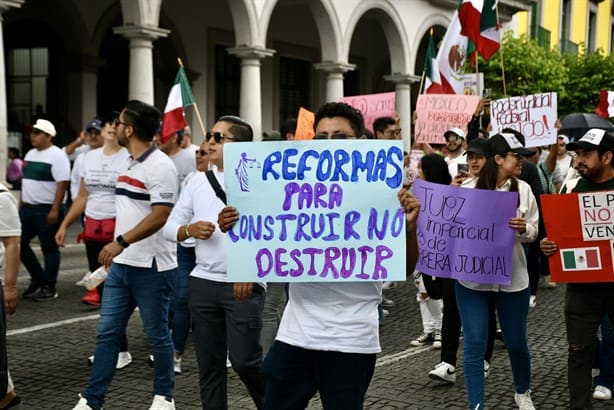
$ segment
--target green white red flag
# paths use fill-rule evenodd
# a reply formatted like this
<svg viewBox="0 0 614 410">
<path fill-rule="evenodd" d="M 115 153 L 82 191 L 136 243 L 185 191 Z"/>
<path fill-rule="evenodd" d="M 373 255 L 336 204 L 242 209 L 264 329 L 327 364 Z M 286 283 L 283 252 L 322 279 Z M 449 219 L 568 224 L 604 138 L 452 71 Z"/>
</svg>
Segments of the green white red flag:
<svg viewBox="0 0 614 410">
<path fill-rule="evenodd" d="M 496 8 L 497 4 L 497 0 L 462 0 L 458 13 L 461 24 L 461 33 L 466 36 L 474 43 L 479 54 L 487 61 L 500 47 L 500 26 L 497 20 L 497 13 Z"/>
<path fill-rule="evenodd" d="M 174 84 L 170 90 L 163 116 L 160 139 L 162 143 L 166 143 L 171 136 L 178 131 L 184 129 L 187 125 L 185 118 L 184 107 L 194 104 L 194 100 L 186 74 L 183 65 L 180 65 L 178 72 L 175 79 Z"/>
<path fill-rule="evenodd" d="M 614 91 L 600 90 L 600 96 L 598 104 L 596 108 L 596 114 L 604 118 L 609 118 L 614 117 Z"/>
<path fill-rule="evenodd" d="M 564 271 L 578 271 L 596 269 L 601 269 L 601 260 L 599 247 L 592 247 L 588 248 L 583 248 L 561 249 L 562 269 Z"/>
</svg>

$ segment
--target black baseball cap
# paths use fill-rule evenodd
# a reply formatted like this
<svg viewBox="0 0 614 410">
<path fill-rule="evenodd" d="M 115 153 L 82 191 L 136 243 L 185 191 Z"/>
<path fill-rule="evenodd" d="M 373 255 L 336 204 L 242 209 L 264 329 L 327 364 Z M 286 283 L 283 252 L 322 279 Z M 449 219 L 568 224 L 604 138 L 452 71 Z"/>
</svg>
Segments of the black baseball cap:
<svg viewBox="0 0 614 410">
<path fill-rule="evenodd" d="M 517 132 L 503 132 L 496 134 L 489 139 L 488 142 L 486 154 L 487 158 L 493 157 L 496 155 L 505 155 L 509 152 L 514 152 L 526 157 L 529 157 L 535 154 L 536 150 L 525 148 L 525 143 L 524 138 L 521 133 Z"/>
<path fill-rule="evenodd" d="M 471 153 L 486 157 L 486 153 L 488 144 L 488 140 L 483 138 L 477 138 L 472 140 L 468 143 L 468 147 L 465 153 L 465 155 L 467 155 Z"/>
</svg>

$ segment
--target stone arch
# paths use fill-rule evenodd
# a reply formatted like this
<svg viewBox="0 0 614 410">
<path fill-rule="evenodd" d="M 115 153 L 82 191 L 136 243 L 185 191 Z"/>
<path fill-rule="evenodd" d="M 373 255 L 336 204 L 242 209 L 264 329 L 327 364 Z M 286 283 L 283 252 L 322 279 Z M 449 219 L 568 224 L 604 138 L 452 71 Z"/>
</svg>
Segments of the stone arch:
<svg viewBox="0 0 614 410">
<path fill-rule="evenodd" d="M 335 62 L 344 61 L 344 54 L 342 51 L 342 36 L 339 22 L 333 4 L 333 0 L 304 0 L 312 12 L 317 28 L 320 41 L 321 53 L 321 60 Z M 261 18 L 261 24 L 260 37 L 263 46 L 265 44 L 272 14 L 279 0 L 268 0 L 264 7 Z"/>
<path fill-rule="evenodd" d="M 416 68 L 422 63 L 420 57 L 424 50 L 423 49 L 422 44 L 429 33 L 430 28 L 435 27 L 439 27 L 444 30 L 437 30 L 434 34 L 434 41 L 436 49 L 438 44 L 442 40 L 446 30 L 450 23 L 450 18 L 442 14 L 433 14 L 424 19 L 416 30 L 415 44 L 413 44 L 412 51 L 410 54 L 410 61 L 413 62 L 412 66 L 414 69 L 414 73 L 422 72 Z"/>
<path fill-rule="evenodd" d="M 258 21 L 257 12 L 253 1 L 247 0 L 228 0 L 228 6 L 233 20 L 236 45 L 237 47 L 246 46 L 260 46 L 264 47 L 264 43 L 259 35 L 258 28 Z"/>
<path fill-rule="evenodd" d="M 388 43 L 390 58 L 391 73 L 408 74 L 410 65 L 409 62 L 410 47 L 407 39 L 407 35 L 401 18 L 394 6 L 388 0 L 384 0 L 373 3 L 369 2 L 362 2 L 353 12 L 348 22 L 344 38 L 344 46 L 343 51 L 347 62 L 349 54 L 352 38 L 359 20 L 368 12 L 372 13 L 381 26 Z"/>
</svg>

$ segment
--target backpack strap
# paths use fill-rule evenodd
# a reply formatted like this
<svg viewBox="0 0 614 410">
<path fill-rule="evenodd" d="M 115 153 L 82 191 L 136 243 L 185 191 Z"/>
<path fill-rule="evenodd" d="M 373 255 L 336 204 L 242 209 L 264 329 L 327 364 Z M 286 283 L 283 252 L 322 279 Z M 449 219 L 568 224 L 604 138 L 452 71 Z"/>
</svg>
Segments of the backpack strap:
<svg viewBox="0 0 614 410">
<path fill-rule="evenodd" d="M 212 170 L 206 170 L 205 174 L 210 184 L 214 190 L 218 198 L 226 205 L 227 201 L 225 192 L 222 188 L 214 174 Z"/>
</svg>

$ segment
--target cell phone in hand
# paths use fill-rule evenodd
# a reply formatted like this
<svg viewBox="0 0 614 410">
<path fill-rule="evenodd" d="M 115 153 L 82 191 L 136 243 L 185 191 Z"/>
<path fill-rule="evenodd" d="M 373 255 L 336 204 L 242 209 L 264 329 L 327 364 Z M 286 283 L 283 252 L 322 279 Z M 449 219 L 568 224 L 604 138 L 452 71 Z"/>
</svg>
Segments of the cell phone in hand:
<svg viewBox="0 0 614 410">
<path fill-rule="evenodd" d="M 485 88 L 483 91 L 483 97 L 489 97 L 489 99 L 492 95 L 492 89 L 490 88 Z"/>
<path fill-rule="evenodd" d="M 462 173 L 468 173 L 468 164 L 457 164 L 457 173 L 461 174 Z"/>
</svg>

